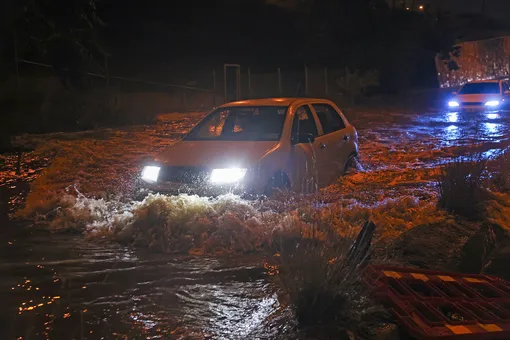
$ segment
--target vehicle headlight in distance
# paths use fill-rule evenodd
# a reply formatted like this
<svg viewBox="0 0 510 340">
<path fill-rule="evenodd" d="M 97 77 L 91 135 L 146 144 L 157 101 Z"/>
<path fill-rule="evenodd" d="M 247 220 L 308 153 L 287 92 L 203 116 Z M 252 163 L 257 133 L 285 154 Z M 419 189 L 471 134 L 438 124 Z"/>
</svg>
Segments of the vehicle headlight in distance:
<svg viewBox="0 0 510 340">
<path fill-rule="evenodd" d="M 500 102 L 496 100 L 492 100 L 494 101 L 489 101 L 485 103 L 485 106 L 492 107 L 494 107 L 500 105 Z"/>
<path fill-rule="evenodd" d="M 245 177 L 247 170 L 242 168 L 227 168 L 225 169 L 214 169 L 211 174 L 210 181 L 215 184 L 226 184 L 239 182 L 241 180 Z"/>
<path fill-rule="evenodd" d="M 461 105 L 456 101 L 449 101 L 448 104 L 449 107 L 458 107 Z"/>
<path fill-rule="evenodd" d="M 144 181 L 149 182 L 157 182 L 159 176 L 160 168 L 159 166 L 145 166 L 142 171 L 141 177 Z"/>
</svg>

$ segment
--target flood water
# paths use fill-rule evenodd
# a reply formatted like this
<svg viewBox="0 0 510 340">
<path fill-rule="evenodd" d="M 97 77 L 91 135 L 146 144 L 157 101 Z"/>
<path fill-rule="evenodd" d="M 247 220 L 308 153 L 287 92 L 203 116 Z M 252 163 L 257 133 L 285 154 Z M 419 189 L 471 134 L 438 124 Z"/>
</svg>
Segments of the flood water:
<svg viewBox="0 0 510 340">
<path fill-rule="evenodd" d="M 292 317 L 282 302 L 277 285 L 263 266 L 264 258 L 252 255 L 227 257 L 181 256 L 157 253 L 153 251 L 122 246 L 105 240 L 90 240 L 79 234 L 51 234 L 9 222 L 6 215 L 13 210 L 26 188 L 30 175 L 9 180 L 15 160 L 6 159 L 3 164 L 1 197 L 0 266 L 0 339 L 217 339 L 267 339 L 280 338 L 286 335 L 292 338 Z M 448 113 L 440 111 L 414 112 L 373 111 L 353 113 L 351 120 L 359 130 L 361 162 L 367 173 L 381 172 L 400 179 L 407 171 L 413 172 L 440 164 L 460 154 L 481 153 L 488 157 L 494 156 L 509 146 L 510 113 Z M 196 120 L 192 120 L 185 126 L 172 127 L 173 122 L 167 122 L 164 129 L 157 132 L 190 127 Z M 392 187 L 394 196 L 411 187 L 407 181 L 401 190 L 398 184 Z"/>
<path fill-rule="evenodd" d="M 90 242 L 79 236 L 53 235 L 27 231 L 2 234 L 0 296 L 3 306 L 0 310 L 0 323 L 3 339 L 154 339 L 181 338 L 192 339 L 215 338 L 270 338 L 287 333 L 289 321 L 278 300 L 276 289 L 262 266 L 260 258 L 243 257 L 235 259 L 224 257 L 211 258 L 167 255 L 132 249 L 109 243 Z"/>
</svg>

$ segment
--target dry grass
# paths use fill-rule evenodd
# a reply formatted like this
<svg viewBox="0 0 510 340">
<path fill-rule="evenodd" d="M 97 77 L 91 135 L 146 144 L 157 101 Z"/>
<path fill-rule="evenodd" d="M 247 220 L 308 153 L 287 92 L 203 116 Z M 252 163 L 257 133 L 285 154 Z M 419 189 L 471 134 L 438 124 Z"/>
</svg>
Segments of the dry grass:
<svg viewBox="0 0 510 340">
<path fill-rule="evenodd" d="M 447 211 L 461 216 L 471 220 L 480 220 L 484 218 L 486 214 L 486 204 L 492 197 L 491 193 L 487 190 L 488 186 L 488 180 L 486 175 L 487 165 L 487 161 L 481 158 L 476 157 L 471 159 L 458 159 L 448 164 L 443 168 L 438 182 L 439 190 L 439 206 Z"/>
</svg>

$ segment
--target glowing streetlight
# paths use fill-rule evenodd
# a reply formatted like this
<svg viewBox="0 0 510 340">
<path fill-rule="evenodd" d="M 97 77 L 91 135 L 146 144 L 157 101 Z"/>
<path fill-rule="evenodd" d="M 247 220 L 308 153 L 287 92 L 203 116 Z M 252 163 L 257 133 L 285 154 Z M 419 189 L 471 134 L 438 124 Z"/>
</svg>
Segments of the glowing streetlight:
<svg viewBox="0 0 510 340">
<path fill-rule="evenodd" d="M 424 10 L 424 6 L 422 5 L 421 5 L 418 7 L 420 11 L 423 11 Z"/>
</svg>

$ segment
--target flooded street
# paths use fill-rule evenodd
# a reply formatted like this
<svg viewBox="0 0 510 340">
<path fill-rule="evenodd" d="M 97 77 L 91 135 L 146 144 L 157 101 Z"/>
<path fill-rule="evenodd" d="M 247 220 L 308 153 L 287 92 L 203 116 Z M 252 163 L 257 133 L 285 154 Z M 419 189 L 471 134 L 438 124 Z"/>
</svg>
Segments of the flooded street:
<svg viewBox="0 0 510 340">
<path fill-rule="evenodd" d="M 22 142 L 34 146 L 36 151 L 25 156 L 21 174 L 16 174 L 16 156 L 3 156 L 0 170 L 2 229 L 0 233 L 0 302 L 0 339 L 255 339 L 292 338 L 292 318 L 271 275 L 264 267 L 264 257 L 259 255 L 173 255 L 138 247 L 120 245 L 109 238 L 123 218 L 140 228 L 144 221 L 134 209 L 115 195 L 115 191 L 130 190 L 142 158 L 170 145 L 199 120 L 202 114 L 167 116 L 154 126 L 91 132 L 18 137 Z M 418 202 L 399 214 L 406 216 L 388 222 L 393 228 L 389 234 L 398 235 L 431 218 L 439 166 L 456 157 L 474 155 L 493 158 L 510 146 L 510 113 L 459 113 L 429 110 L 422 112 L 404 112 L 385 110 L 359 110 L 346 113 L 359 133 L 361 170 L 350 174 L 324 190 L 324 202 L 341 202 L 347 219 L 358 222 L 351 210 L 365 216 L 367 211 L 383 220 L 390 209 L 376 205 L 384 201 L 396 202 L 398 214 L 403 198 Z M 35 180 L 22 217 L 41 213 L 50 225 L 49 229 L 64 233 L 49 233 L 9 222 L 7 215 L 14 212 L 27 189 L 28 183 Z M 83 209 L 70 206 L 64 216 L 61 212 L 59 199 L 70 186 L 76 188 L 98 207 L 96 215 L 83 217 Z M 209 207 L 200 202 L 202 210 L 192 210 L 204 225 L 222 218 L 232 212 L 221 212 L 221 217 L 209 215 L 220 210 L 218 206 Z M 248 209 L 241 202 L 231 210 Z M 45 172 L 40 173 L 40 165 L 51 164 Z M 257 225 L 269 226 L 265 220 Z"/>
<path fill-rule="evenodd" d="M 258 259 L 228 260 L 230 259 L 163 255 L 140 251 L 114 245 L 88 242 L 81 237 L 36 235 L 30 236 L 20 234 L 10 235 L 8 247 L 2 246 L 2 256 L 0 294 L 4 306 L 0 313 L 2 339 L 113 339 L 185 338 L 189 339 L 216 338 L 267 337 L 284 332 L 285 322 L 273 323 L 270 317 L 278 312 L 280 307 L 275 291 Z"/>
</svg>

